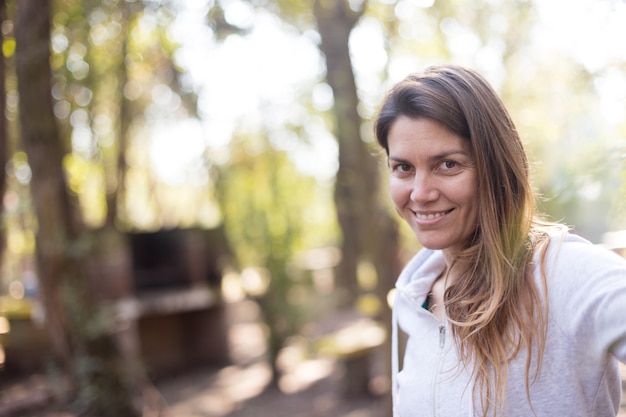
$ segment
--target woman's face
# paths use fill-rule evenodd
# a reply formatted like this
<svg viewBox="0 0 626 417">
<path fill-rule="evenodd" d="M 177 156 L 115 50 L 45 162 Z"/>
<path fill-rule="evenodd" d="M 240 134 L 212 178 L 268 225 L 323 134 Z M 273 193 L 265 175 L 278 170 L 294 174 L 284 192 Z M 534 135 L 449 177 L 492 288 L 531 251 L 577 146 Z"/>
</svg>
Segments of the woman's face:
<svg viewBox="0 0 626 417">
<path fill-rule="evenodd" d="M 477 225 L 479 201 L 475 166 L 468 141 L 452 133 L 440 123 L 428 118 L 413 119 L 402 115 L 391 126 L 387 138 L 389 151 L 388 162 L 390 170 L 390 191 L 392 199 L 398 212 L 413 230 L 422 246 L 432 249 L 441 249 L 448 259 L 462 248 L 472 235 Z"/>
</svg>

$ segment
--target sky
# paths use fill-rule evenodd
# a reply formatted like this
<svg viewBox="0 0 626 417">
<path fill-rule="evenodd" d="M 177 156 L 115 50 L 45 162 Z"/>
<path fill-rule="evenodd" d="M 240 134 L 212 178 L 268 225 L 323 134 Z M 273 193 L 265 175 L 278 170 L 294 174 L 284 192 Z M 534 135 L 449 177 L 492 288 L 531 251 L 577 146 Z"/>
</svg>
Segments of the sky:
<svg viewBox="0 0 626 417">
<path fill-rule="evenodd" d="M 247 37 L 232 36 L 218 45 L 206 23 L 206 1 L 185 2 L 186 8 L 179 15 L 170 35 L 182 45 L 175 59 L 186 69 L 199 87 L 199 103 L 202 120 L 188 120 L 184 122 L 186 134 L 183 139 L 189 143 L 188 147 L 166 140 L 179 126 L 169 121 L 166 126 L 155 126 L 156 146 L 150 151 L 157 173 L 166 182 L 175 183 L 183 180 L 182 172 L 187 164 L 201 156 L 199 142 L 210 148 L 210 157 L 218 163 L 228 161 L 226 149 L 235 129 L 257 131 L 259 126 L 273 124 L 275 128 L 289 121 L 296 123 L 302 122 L 303 112 L 298 112 L 293 104 L 298 102 L 298 92 L 303 84 L 319 78 L 323 67 L 313 39 L 302 36 L 295 36 L 284 32 L 275 17 L 266 12 L 251 16 L 252 11 L 242 2 L 233 1 L 231 21 L 244 26 L 254 18 L 253 32 Z M 317 137 L 315 148 L 303 144 L 295 149 L 289 149 L 306 173 L 329 177 L 336 171 L 336 146 L 333 139 L 319 124 L 312 123 L 310 128 Z M 322 87 L 314 90 L 314 97 L 321 108 L 328 107 L 332 97 Z M 293 147 L 288 132 L 279 132 L 274 136 L 279 140 L 284 136 L 283 147 Z M 319 162 L 313 163 L 310 155 L 334 153 L 335 158 L 314 158 Z"/>
<path fill-rule="evenodd" d="M 176 57 L 178 63 L 186 69 L 198 87 L 202 120 L 169 121 L 155 126 L 151 156 L 157 173 L 166 183 L 180 183 L 190 176 L 189 167 L 198 166 L 208 147 L 210 158 L 217 163 L 228 162 L 227 146 L 235 129 L 253 131 L 265 125 L 276 131 L 276 146 L 288 150 L 302 172 L 323 179 L 332 178 L 337 168 L 337 146 L 321 121 L 307 121 L 310 136 L 316 139 L 309 144 L 297 143 L 291 133 L 280 129 L 285 122 L 302 123 L 308 115 L 298 104 L 302 89 L 317 84 L 323 73 L 323 63 L 316 45 L 318 35 L 312 31 L 301 35 L 285 31 L 275 17 L 268 13 L 255 13 L 247 3 L 239 0 L 229 0 L 225 11 L 227 20 L 240 26 L 251 26 L 251 33 L 245 37 L 231 36 L 221 43 L 215 41 L 205 19 L 208 2 L 204 0 L 187 1 L 171 30 L 171 37 L 182 45 Z M 622 45 L 626 35 L 626 2 L 595 0 L 551 0 L 537 2 L 540 21 L 534 32 L 536 53 L 548 53 L 555 48 L 564 51 L 583 63 L 588 70 L 594 71 L 615 62 L 626 62 L 626 48 Z M 377 73 L 386 58 L 381 31 L 376 21 L 365 19 L 353 32 L 351 47 L 354 63 L 357 73 L 359 86 L 373 107 L 382 92 Z M 626 77 L 617 71 L 607 71 L 597 84 L 602 94 L 602 109 L 609 123 L 623 123 L 626 98 Z M 324 83 L 313 88 L 312 100 L 318 109 L 323 110 L 332 106 L 332 95 Z M 477 53 L 469 36 L 457 36 L 450 46 L 461 54 Z M 411 59 L 391 64 L 391 78 L 399 78 L 414 68 Z M 427 10 L 433 0 L 400 0 L 400 7 Z M 492 57 L 494 62 L 499 58 L 495 52 Z M 490 77 L 497 79 L 495 71 Z"/>
</svg>

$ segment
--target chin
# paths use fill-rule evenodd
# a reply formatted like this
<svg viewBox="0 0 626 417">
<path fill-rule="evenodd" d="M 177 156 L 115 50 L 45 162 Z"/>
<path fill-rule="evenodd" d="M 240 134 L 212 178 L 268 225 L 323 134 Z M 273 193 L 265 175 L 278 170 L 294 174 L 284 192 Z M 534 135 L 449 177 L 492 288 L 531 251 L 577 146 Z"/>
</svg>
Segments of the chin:
<svg viewBox="0 0 626 417">
<path fill-rule="evenodd" d="M 448 245 L 447 245 L 427 240 L 422 240 L 418 238 L 418 241 L 422 247 L 433 250 L 441 250 L 445 249 L 450 246 Z"/>
<path fill-rule="evenodd" d="M 417 239 L 421 246 L 433 250 L 444 250 L 449 248 L 458 244 L 458 240 L 446 239 L 442 236 L 436 236 L 433 234 L 426 234 L 426 236 L 422 233 L 416 233 Z"/>
</svg>

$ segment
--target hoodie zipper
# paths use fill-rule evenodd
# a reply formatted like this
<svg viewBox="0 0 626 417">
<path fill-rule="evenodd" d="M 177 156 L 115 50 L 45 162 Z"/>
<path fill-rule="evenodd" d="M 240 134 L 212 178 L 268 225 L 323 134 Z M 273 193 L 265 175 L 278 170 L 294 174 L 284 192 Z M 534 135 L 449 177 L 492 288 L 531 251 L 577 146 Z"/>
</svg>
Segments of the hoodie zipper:
<svg viewBox="0 0 626 417">
<path fill-rule="evenodd" d="M 441 350 L 442 350 L 445 344 L 445 327 L 442 323 L 439 327 L 439 346 Z"/>
<path fill-rule="evenodd" d="M 433 406 L 432 413 L 433 417 L 437 417 L 437 380 L 440 373 L 443 362 L 444 350 L 446 335 L 446 329 L 444 324 L 439 324 L 439 347 L 440 349 L 437 364 L 435 368 L 433 377 L 432 396 L 432 402 Z"/>
</svg>

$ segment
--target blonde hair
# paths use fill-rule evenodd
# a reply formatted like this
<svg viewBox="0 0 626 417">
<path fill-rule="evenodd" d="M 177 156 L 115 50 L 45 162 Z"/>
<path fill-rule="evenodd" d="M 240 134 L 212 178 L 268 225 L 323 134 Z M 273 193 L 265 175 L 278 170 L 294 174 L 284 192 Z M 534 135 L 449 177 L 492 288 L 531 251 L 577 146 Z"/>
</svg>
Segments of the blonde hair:
<svg viewBox="0 0 626 417">
<path fill-rule="evenodd" d="M 497 415 L 505 407 L 508 363 L 522 351 L 526 350 L 526 391 L 530 402 L 530 384 L 541 368 L 547 330 L 548 310 L 544 272 L 538 284 L 533 277 L 533 254 L 539 251 L 544 256 L 547 243 L 547 229 L 555 225 L 540 220 L 534 213 L 535 201 L 529 177 L 529 164 L 521 141 L 513 122 L 501 100 L 485 79 L 473 70 L 456 66 L 429 67 L 424 73 L 410 75 L 391 89 L 383 103 L 374 126 L 378 143 L 388 152 L 387 136 L 392 125 L 400 115 L 416 119 L 424 117 L 437 121 L 457 135 L 469 141 L 475 164 L 478 183 L 479 217 L 474 234 L 451 266 L 458 277 L 446 290 L 444 296 L 445 310 L 457 343 L 462 365 L 471 370 L 474 382 L 474 395 L 479 395 L 485 417 L 492 408 Z M 536 360 L 536 369 L 531 369 L 533 356 Z"/>
</svg>

